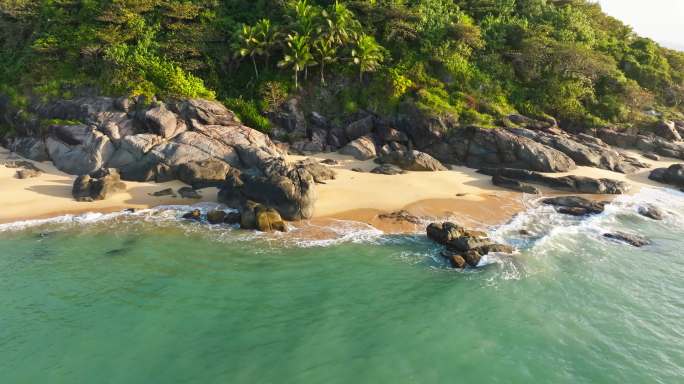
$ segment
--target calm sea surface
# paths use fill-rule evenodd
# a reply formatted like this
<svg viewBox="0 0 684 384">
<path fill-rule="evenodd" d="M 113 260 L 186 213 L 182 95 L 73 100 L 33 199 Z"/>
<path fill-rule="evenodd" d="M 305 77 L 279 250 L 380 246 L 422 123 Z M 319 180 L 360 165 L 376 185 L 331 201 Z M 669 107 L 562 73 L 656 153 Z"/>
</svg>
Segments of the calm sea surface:
<svg viewBox="0 0 684 384">
<path fill-rule="evenodd" d="M 372 229 L 338 223 L 338 240 L 305 240 L 294 233 L 276 237 L 177 221 L 178 211 L 158 210 L 134 214 L 90 215 L 0 226 L 0 383 L 529 383 L 684 383 L 684 194 L 651 188 L 611 204 L 604 214 L 583 220 L 561 217 L 547 208 L 534 208 L 506 225 L 493 229 L 496 238 L 521 248 L 519 255 L 489 258 L 487 267 L 464 272 L 447 269 L 438 255 L 440 250 L 422 235 L 389 236 Z M 604 239 L 602 233 L 615 230 L 635 232 L 651 238 L 653 245 L 638 249 Z M 638 206 L 648 201 L 668 211 L 666 220 L 658 223 L 635 214 Z"/>
</svg>

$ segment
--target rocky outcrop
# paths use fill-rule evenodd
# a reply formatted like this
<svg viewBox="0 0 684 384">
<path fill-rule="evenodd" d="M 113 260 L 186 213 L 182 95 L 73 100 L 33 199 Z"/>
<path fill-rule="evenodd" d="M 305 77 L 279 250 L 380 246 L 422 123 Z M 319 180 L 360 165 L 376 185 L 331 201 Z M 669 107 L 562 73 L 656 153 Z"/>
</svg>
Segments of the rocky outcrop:
<svg viewBox="0 0 684 384">
<path fill-rule="evenodd" d="M 531 194 L 540 194 L 540 191 L 535 187 L 529 184 L 524 183 L 520 181 L 509 178 L 499 175 L 494 175 L 492 179 L 492 184 L 498 186 L 502 188 L 508 189 L 519 192 Z"/>
<path fill-rule="evenodd" d="M 649 176 L 649 179 L 662 183 L 671 185 L 680 188 L 684 188 L 684 164 L 674 164 L 667 168 L 659 168 L 652 171 Z"/>
<path fill-rule="evenodd" d="M 45 142 L 48 154 L 55 166 L 60 170 L 67 173 L 79 175 L 88 174 L 107 166 L 107 164 L 115 151 L 115 147 L 108 137 L 103 133 L 97 130 L 92 126 L 82 124 L 73 126 L 55 126 L 51 127 Z"/>
<path fill-rule="evenodd" d="M 269 208 L 261 204 L 256 203 L 252 201 L 246 201 L 241 208 L 241 219 L 240 224 L 242 229 L 255 229 L 264 232 L 271 232 L 275 231 L 286 232 L 287 230 L 286 226 L 279 213 L 275 209 Z"/>
<path fill-rule="evenodd" d="M 515 180 L 541 184 L 556 190 L 578 193 L 595 194 L 623 194 L 629 191 L 630 185 L 624 182 L 616 180 L 604 178 L 597 179 L 588 177 L 571 175 L 572 176 L 555 177 L 547 176 L 538 172 L 519 169 L 505 168 L 490 168 L 477 171 L 490 176 L 496 176 Z"/>
<path fill-rule="evenodd" d="M 509 246 L 492 242 L 484 232 L 468 230 L 456 224 L 449 222 L 443 223 L 433 223 L 428 226 L 426 230 L 428 238 L 446 247 L 442 254 L 450 263 L 453 268 L 463 268 L 467 265 L 471 267 L 478 267 L 482 256 L 492 253 L 512 253 L 516 250 Z"/>
<path fill-rule="evenodd" d="M 680 159 L 684 159 L 684 142 L 672 141 L 665 139 L 661 137 L 631 134 L 623 132 L 619 132 L 608 129 L 602 129 L 597 132 L 598 137 L 607 143 L 618 147 L 630 149 L 637 149 L 646 154 L 658 155 Z"/>
<path fill-rule="evenodd" d="M 26 137 L 17 137 L 9 140 L 7 146 L 10 151 L 15 152 L 25 158 L 40 162 L 47 161 L 50 159 L 45 142 L 42 138 Z"/>
<path fill-rule="evenodd" d="M 409 152 L 399 151 L 394 151 L 384 155 L 376 159 L 376 162 L 382 164 L 390 164 L 395 165 L 404 170 L 411 171 L 446 171 L 447 169 L 442 163 L 426 153 L 414 150 Z"/>
<path fill-rule="evenodd" d="M 348 155 L 353 157 L 358 160 L 368 160 L 373 158 L 377 156 L 375 144 L 373 138 L 370 136 L 364 136 L 350 142 L 339 151 L 340 154 Z"/>
<path fill-rule="evenodd" d="M 239 207 L 244 205 L 246 201 L 252 201 L 277 210 L 287 221 L 312 218 L 314 205 L 317 197 L 315 190 L 315 180 L 323 181 L 331 177 L 327 167 L 311 162 L 305 162 L 289 163 L 281 158 L 275 158 L 265 164 L 262 169 L 243 172 L 237 169 L 231 169 L 226 180 L 219 193 L 219 201 L 233 207 Z M 326 171 L 321 173 L 322 169 L 317 167 L 323 167 Z"/>
<path fill-rule="evenodd" d="M 462 163 L 474 168 L 491 167 L 499 167 L 503 166 L 542 172 L 565 172 L 575 168 L 576 164 L 570 157 L 558 150 L 537 142 L 527 137 L 516 135 L 506 129 L 488 129 L 471 126 L 464 129 L 457 129 L 447 140 L 443 140 L 430 146 L 426 151 L 441 161 L 449 163 Z"/>
<path fill-rule="evenodd" d="M 584 216 L 601 213 L 604 211 L 606 203 L 602 202 L 592 201 L 582 197 L 576 196 L 560 196 L 562 197 L 547 198 L 542 200 L 542 204 L 553 206 L 558 213 L 574 216 Z"/>
<path fill-rule="evenodd" d="M 197 162 L 191 162 L 180 164 L 177 169 L 177 173 L 178 179 L 190 185 L 195 189 L 199 189 L 209 187 L 219 187 L 225 182 L 226 176 L 230 170 L 230 166 L 224 162 L 210 159 L 208 160 Z"/>
<path fill-rule="evenodd" d="M 661 122 L 655 127 L 654 131 L 655 135 L 656 135 L 666 140 L 671 141 L 682 141 L 682 138 L 676 128 L 675 122 L 667 120 Z"/>
<path fill-rule="evenodd" d="M 113 169 L 101 169 L 89 175 L 80 175 L 74 182 L 72 190 L 72 194 L 75 200 L 85 202 L 100 200 L 104 200 L 112 194 L 118 192 L 125 191 L 126 187 L 124 183 L 120 181 L 120 177 L 117 171 Z"/>
</svg>

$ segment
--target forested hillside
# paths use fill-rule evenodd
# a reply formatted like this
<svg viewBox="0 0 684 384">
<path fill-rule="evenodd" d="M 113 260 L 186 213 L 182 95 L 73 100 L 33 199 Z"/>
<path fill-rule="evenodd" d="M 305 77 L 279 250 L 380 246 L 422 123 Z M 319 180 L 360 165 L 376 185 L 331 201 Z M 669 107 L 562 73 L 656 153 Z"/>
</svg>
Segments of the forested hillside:
<svg viewBox="0 0 684 384">
<path fill-rule="evenodd" d="M 276 109 L 290 95 L 299 94 L 304 103 L 330 109 L 330 115 L 341 115 L 365 109 L 385 116 L 411 109 L 459 123 L 489 125 L 505 114 L 516 112 L 535 117 L 554 116 L 566 127 L 592 127 L 613 124 L 649 124 L 658 114 L 680 114 L 684 100 L 684 53 L 665 49 L 649 39 L 641 38 L 621 22 L 602 13 L 600 6 L 584 0 L 353 0 L 345 1 L 261 0 L 0 0 L 0 90 L 15 107 L 37 98 L 71 98 L 82 94 L 139 95 L 162 98 L 187 97 L 215 98 L 226 103 L 259 129 L 267 130 L 270 122 L 261 116 Z"/>
</svg>

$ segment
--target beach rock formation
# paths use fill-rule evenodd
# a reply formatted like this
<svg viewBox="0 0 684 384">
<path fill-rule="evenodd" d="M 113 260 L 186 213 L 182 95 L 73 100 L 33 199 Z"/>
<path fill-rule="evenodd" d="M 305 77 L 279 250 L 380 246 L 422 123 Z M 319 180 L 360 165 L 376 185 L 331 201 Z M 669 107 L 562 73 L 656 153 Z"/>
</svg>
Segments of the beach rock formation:
<svg viewBox="0 0 684 384">
<path fill-rule="evenodd" d="M 369 172 L 376 174 L 389 175 L 393 175 L 404 174 L 408 172 L 395 165 L 389 164 L 383 164 L 377 167 L 376 167 Z"/>
<path fill-rule="evenodd" d="M 560 177 L 553 177 L 544 175 L 540 173 L 521 169 L 503 168 L 487 168 L 477 171 L 480 173 L 496 177 L 541 184 L 557 190 L 576 193 L 597 194 L 623 194 L 629 191 L 630 187 L 628 183 L 612 179 L 602 178 L 597 179 L 583 176 L 577 176 L 573 175 Z"/>
<path fill-rule="evenodd" d="M 264 232 L 270 232 L 277 231 L 284 232 L 287 230 L 286 226 L 279 213 L 275 209 L 267 207 L 261 204 L 256 203 L 252 201 L 246 201 L 240 209 L 241 217 L 240 224 L 242 229 L 255 229 Z"/>
<path fill-rule="evenodd" d="M 104 200 L 110 195 L 117 192 L 125 191 L 126 185 L 120 179 L 118 172 L 114 169 L 101 169 L 89 175 L 81 175 L 75 179 L 72 189 L 72 195 L 75 200 L 85 202 L 100 200 Z"/>
<path fill-rule="evenodd" d="M 482 257 L 490 253 L 513 253 L 515 249 L 509 246 L 492 242 L 485 232 L 468 230 L 452 222 L 446 222 L 442 223 L 433 223 L 428 226 L 426 230 L 428 238 L 446 247 L 441 253 L 450 263 L 453 268 L 463 268 L 467 265 L 471 267 L 477 267 Z"/>
<path fill-rule="evenodd" d="M 529 184 L 516 180 L 499 175 L 494 175 L 492 178 L 492 183 L 497 186 L 519 192 L 531 194 L 540 194 L 540 191 L 535 187 Z"/>
<path fill-rule="evenodd" d="M 597 132 L 597 136 L 602 140 L 608 144 L 623 148 L 632 149 L 637 149 L 648 155 L 658 155 L 680 159 L 684 159 L 684 142 L 680 141 L 673 141 L 657 136 L 649 136 L 641 134 L 632 134 L 624 132 L 620 132 L 609 129 L 602 129 Z"/>
<path fill-rule="evenodd" d="M 592 201 L 579 196 L 562 196 L 558 197 L 548 198 L 542 200 L 542 204 L 553 206 L 558 213 L 574 216 L 584 216 L 601 213 L 604 211 L 606 203 L 602 202 Z"/>
<path fill-rule="evenodd" d="M 350 142 L 339 151 L 340 154 L 348 155 L 353 157 L 358 160 L 368 160 L 373 158 L 377 156 L 377 152 L 373 138 L 370 136 L 363 136 Z"/>
<path fill-rule="evenodd" d="M 333 177 L 329 168 L 313 162 L 305 162 L 289 163 L 281 158 L 274 158 L 264 164 L 263 169 L 243 172 L 237 169 L 231 169 L 219 193 L 219 201 L 233 207 L 239 207 L 244 205 L 246 201 L 252 201 L 277 210 L 284 219 L 291 220 L 307 219 L 313 216 L 314 203 L 317 197 L 315 190 L 316 180 L 323 181 Z M 320 169 L 325 167 L 325 173 Z"/>
<path fill-rule="evenodd" d="M 392 151 L 384 155 L 377 158 L 376 162 L 380 164 L 391 164 L 397 166 L 406 171 L 446 171 L 447 169 L 443 164 L 433 157 L 423 152 L 415 150 L 413 151 Z"/>
</svg>

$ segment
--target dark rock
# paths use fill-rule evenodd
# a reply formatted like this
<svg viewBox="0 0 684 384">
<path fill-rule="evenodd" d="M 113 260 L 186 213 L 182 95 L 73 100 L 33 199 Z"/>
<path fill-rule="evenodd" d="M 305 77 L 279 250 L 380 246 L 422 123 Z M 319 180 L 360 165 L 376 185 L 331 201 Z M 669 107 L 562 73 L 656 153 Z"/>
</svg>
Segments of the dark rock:
<svg viewBox="0 0 684 384">
<path fill-rule="evenodd" d="M 637 212 L 641 215 L 658 221 L 663 220 L 663 212 L 655 206 L 648 204 L 649 205 L 644 205 L 639 207 Z"/>
<path fill-rule="evenodd" d="M 201 221 L 201 211 L 197 209 L 196 209 L 184 214 L 182 217 L 183 219 L 195 221 Z"/>
<path fill-rule="evenodd" d="M 368 160 L 373 158 L 377 156 L 375 144 L 371 136 L 364 136 L 350 142 L 339 151 L 340 154 L 348 155 L 353 157 L 358 160 Z"/>
<path fill-rule="evenodd" d="M 491 244 L 491 242 L 488 238 L 463 236 L 461 236 L 452 240 L 447 243 L 447 248 L 455 250 L 461 252 L 466 252 L 480 248 Z"/>
<path fill-rule="evenodd" d="M 529 184 L 524 183 L 520 181 L 504 177 L 499 175 L 495 175 L 492 179 L 492 183 L 497 186 L 508 189 L 524 193 L 533 194 L 540 194 L 540 191 L 535 187 Z"/>
<path fill-rule="evenodd" d="M 105 200 L 111 194 L 118 192 L 124 191 L 126 188 L 125 184 L 120 181 L 120 177 L 118 173 L 115 169 L 101 169 L 89 175 L 81 175 L 75 179 L 72 189 L 72 195 L 75 200 L 85 202 L 97 200 Z"/>
<path fill-rule="evenodd" d="M 535 130 L 549 130 L 558 126 L 556 120 L 549 117 L 548 121 L 537 120 L 521 115 L 517 114 L 513 114 L 505 117 L 503 120 L 504 125 L 509 128 L 518 128 L 520 127 Z"/>
<path fill-rule="evenodd" d="M 482 256 L 477 250 L 469 250 L 463 254 L 463 256 L 465 260 L 468 265 L 474 268 L 478 266 L 481 260 Z"/>
<path fill-rule="evenodd" d="M 149 195 L 157 197 L 170 196 L 176 197 L 176 195 L 172 188 L 169 188 L 152 193 Z"/>
<path fill-rule="evenodd" d="M 312 159 L 305 159 L 307 160 L 302 160 L 295 163 L 295 167 L 303 169 L 312 176 L 315 182 L 321 184 L 328 180 L 334 180 L 336 177 L 336 172 L 332 169 L 328 167 L 324 166 L 317 162 Z"/>
<path fill-rule="evenodd" d="M 361 137 L 369 135 L 373 131 L 374 123 L 374 117 L 371 115 L 369 115 L 348 125 L 345 129 L 345 133 L 348 140 L 351 141 L 355 140 Z"/>
<path fill-rule="evenodd" d="M 227 213 L 225 218 L 224 221 L 225 224 L 229 224 L 231 225 L 235 224 L 239 224 L 241 220 L 241 216 L 240 212 L 231 212 Z"/>
<path fill-rule="evenodd" d="M 484 255 L 491 253 L 502 253 L 511 254 L 515 252 L 515 248 L 512 247 L 507 245 L 501 244 L 490 244 L 482 247 L 478 249 L 479 252 Z"/>
<path fill-rule="evenodd" d="M 183 187 L 178 190 L 178 194 L 183 198 L 192 199 L 201 199 L 202 197 L 197 191 L 190 187 Z"/>
<path fill-rule="evenodd" d="M 404 174 L 408 172 L 394 165 L 388 164 L 383 164 L 371 170 L 370 172 L 375 174 L 392 175 Z"/>
<path fill-rule="evenodd" d="M 178 166 L 176 172 L 178 179 L 187 184 L 191 185 L 194 189 L 198 189 L 210 187 L 219 187 L 225 182 L 226 176 L 230 170 L 230 166 L 226 163 L 222 161 L 210 159 L 204 161 L 183 163 Z"/>
<path fill-rule="evenodd" d="M 220 224 L 224 223 L 227 215 L 225 211 L 219 210 L 212 210 L 207 213 L 207 219 L 210 224 Z"/>
<path fill-rule="evenodd" d="M 644 237 L 639 235 L 622 232 L 616 232 L 612 233 L 605 233 L 603 236 L 607 238 L 628 244 L 635 247 L 642 247 L 651 244 L 650 240 Z"/>
<path fill-rule="evenodd" d="M 654 131 L 656 135 L 665 139 L 669 141 L 681 141 L 682 138 L 677 130 L 674 121 L 661 121 L 656 127 Z"/>
<path fill-rule="evenodd" d="M 660 182 L 665 184 L 669 184 L 678 187 L 684 187 L 684 164 L 674 164 L 667 168 L 660 168 L 653 170 L 649 176 L 649 179 Z"/>
<path fill-rule="evenodd" d="M 288 163 L 280 158 L 273 158 L 260 172 L 242 172 L 232 169 L 219 193 L 219 201 L 233 207 L 241 206 L 248 200 L 254 201 L 275 209 L 286 219 L 291 220 L 306 219 L 312 217 L 314 205 L 317 198 L 314 187 L 316 179 L 323 176 L 315 171 L 310 172 L 310 162 Z M 318 165 L 328 171 L 327 167 Z"/>
<path fill-rule="evenodd" d="M 467 263 L 465 259 L 461 254 L 453 252 L 446 250 L 442 251 L 442 256 L 449 261 L 451 268 L 462 269 L 466 268 Z"/>
<path fill-rule="evenodd" d="M 436 242 L 442 245 L 447 245 L 451 241 L 463 235 L 465 229 L 457 224 L 449 222 L 445 222 L 443 223 L 432 223 L 426 228 L 427 233 L 427 237 Z"/>
<path fill-rule="evenodd" d="M 359 173 L 364 173 L 365 171 L 363 169 L 359 168 L 352 168 L 351 171 Z"/>
<path fill-rule="evenodd" d="M 442 165 L 442 163 L 426 153 L 414 150 L 410 152 L 401 152 L 397 151 L 391 152 L 378 158 L 377 162 L 381 164 L 393 164 L 405 170 L 410 171 L 445 171 L 448 169 Z"/>
<path fill-rule="evenodd" d="M 478 171 L 480 173 L 492 176 L 498 176 L 511 179 L 536 183 L 548 186 L 553 189 L 570 192 L 593 194 L 623 194 L 630 190 L 630 184 L 620 181 L 606 178 L 596 179 L 580 176 L 574 176 L 552 177 L 544 175 L 540 173 L 527 170 L 507 168 L 485 168 Z"/>
<path fill-rule="evenodd" d="M 543 204 L 554 206 L 557 212 L 577 216 L 583 216 L 593 214 L 598 214 L 603 212 L 605 207 L 605 202 L 599 202 L 591 201 L 582 197 L 576 196 L 562 196 L 560 197 L 547 198 L 542 200 Z"/>
<path fill-rule="evenodd" d="M 328 165 L 339 165 L 339 162 L 337 160 L 331 159 L 325 159 L 320 162 L 320 163 Z"/>
<path fill-rule="evenodd" d="M 651 160 L 658 161 L 661 159 L 660 156 L 657 155 L 652 153 L 644 153 L 643 156 L 644 157 Z"/>
</svg>

